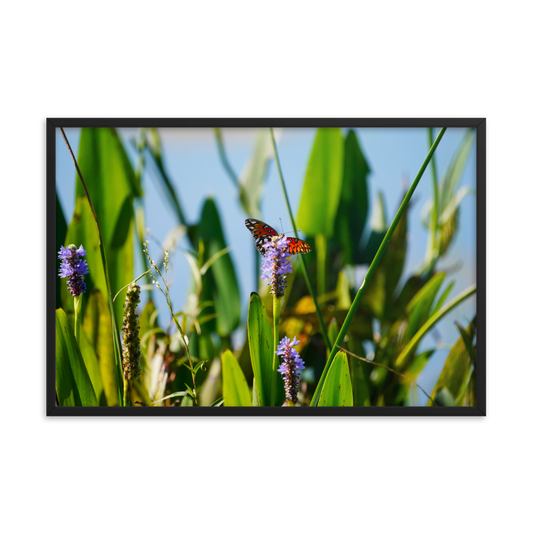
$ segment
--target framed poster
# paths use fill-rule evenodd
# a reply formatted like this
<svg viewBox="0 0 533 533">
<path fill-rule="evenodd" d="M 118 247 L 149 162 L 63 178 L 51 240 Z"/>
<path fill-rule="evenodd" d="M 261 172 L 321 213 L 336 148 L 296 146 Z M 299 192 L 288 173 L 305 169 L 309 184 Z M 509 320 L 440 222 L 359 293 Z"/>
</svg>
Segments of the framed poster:
<svg viewBox="0 0 533 533">
<path fill-rule="evenodd" d="M 485 199 L 486 119 L 47 119 L 47 415 L 199 416 L 236 415 L 316 416 L 333 415 L 391 416 L 486 415 L 485 292 Z"/>
</svg>

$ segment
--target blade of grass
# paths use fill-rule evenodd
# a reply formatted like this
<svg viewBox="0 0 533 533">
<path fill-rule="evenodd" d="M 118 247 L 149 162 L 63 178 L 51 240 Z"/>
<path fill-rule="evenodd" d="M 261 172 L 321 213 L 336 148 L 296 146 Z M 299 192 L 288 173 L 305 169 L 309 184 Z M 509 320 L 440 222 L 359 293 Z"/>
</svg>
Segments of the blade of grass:
<svg viewBox="0 0 533 533">
<path fill-rule="evenodd" d="M 312 406 L 317 406 L 321 394 L 325 379 L 338 350 L 338 345 L 341 345 L 366 290 L 366 288 L 382 258 L 389 242 L 419 182 L 447 128 L 442 128 L 438 135 L 420 169 L 396 214 L 366 274 L 362 284 L 357 293 L 349 310 L 335 343 L 335 347 L 330 352 L 330 354 L 310 404 Z"/>
<path fill-rule="evenodd" d="M 436 168 L 436 161 L 434 156 L 431 161 L 433 192 L 433 208 L 430 221 L 427 252 L 426 255 L 426 264 L 431 265 L 431 269 L 434 265 L 433 260 L 437 253 L 437 239 L 439 208 L 438 209 L 439 195 Z M 433 132 L 432 128 L 428 128 L 428 139 L 430 149 L 433 144 Z"/>
</svg>

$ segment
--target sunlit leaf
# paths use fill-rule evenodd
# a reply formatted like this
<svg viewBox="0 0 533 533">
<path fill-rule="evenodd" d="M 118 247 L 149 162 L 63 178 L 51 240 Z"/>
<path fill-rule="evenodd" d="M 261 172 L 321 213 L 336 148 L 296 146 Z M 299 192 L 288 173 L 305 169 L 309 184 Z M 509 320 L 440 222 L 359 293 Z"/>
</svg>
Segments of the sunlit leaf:
<svg viewBox="0 0 533 533">
<path fill-rule="evenodd" d="M 133 199 L 141 195 L 142 191 L 117 132 L 111 128 L 82 128 L 79 147 L 78 163 L 88 189 L 100 226 L 106 257 L 111 291 L 113 295 L 134 279 L 133 270 L 133 230 L 134 224 Z M 76 178 L 76 203 L 74 215 L 67 233 L 67 241 L 78 246 L 82 243 L 87 252 L 86 258 L 94 286 L 107 296 L 107 290 L 101 260 L 95 222 L 80 180 Z M 118 328 L 120 329 L 126 292 L 124 291 L 115 299 L 114 310 Z"/>
<path fill-rule="evenodd" d="M 67 317 L 62 309 L 56 309 L 56 391 L 60 406 L 98 406 L 97 398 L 77 342 Z"/>
<path fill-rule="evenodd" d="M 225 406 L 252 406 L 249 388 L 243 373 L 234 355 L 229 350 L 225 350 L 221 355 L 222 363 L 223 397 Z"/>
<path fill-rule="evenodd" d="M 297 220 L 298 227 L 307 235 L 315 236 L 321 234 L 327 237 L 332 235 L 342 187 L 344 139 L 339 128 L 319 128 L 316 135 L 309 160 L 302 193 Z"/>
<path fill-rule="evenodd" d="M 111 318 L 109 308 L 106 301 L 101 292 L 95 289 L 90 293 L 83 321 L 83 328 L 87 336 L 87 340 L 90 344 L 99 362 L 102 383 L 107 405 L 116 407 L 119 403 L 117 380 L 113 342 Z"/>
<path fill-rule="evenodd" d="M 475 362 L 475 354 L 472 358 L 472 352 L 475 351 L 473 340 L 476 334 L 476 320 L 475 316 L 466 329 L 457 324 L 460 334 L 459 338 L 450 351 L 438 380 L 432 393 L 431 396 L 435 397 L 440 391 L 446 390 L 451 397 L 456 403 L 465 395 Z"/>
<path fill-rule="evenodd" d="M 266 311 L 259 295 L 251 292 L 248 316 L 248 339 L 250 351 L 250 356 L 254 375 L 258 401 L 258 405 L 265 406 L 282 405 L 278 401 L 282 398 L 283 386 L 282 379 L 277 370 L 279 366 L 279 357 L 274 354 L 273 335 Z"/>
<path fill-rule="evenodd" d="M 438 273 L 433 276 L 415 296 L 407 306 L 408 318 L 408 324 L 404 338 L 409 341 L 430 316 L 430 312 L 437 293 L 445 278 L 446 273 Z"/>
<path fill-rule="evenodd" d="M 347 355 L 343 352 L 338 352 L 327 374 L 319 401 L 317 406 L 337 406 L 342 407 L 353 406 L 353 394 L 350 376 L 350 369 L 347 359 Z"/>
<path fill-rule="evenodd" d="M 446 209 L 452 200 L 462 175 L 472 147 L 475 140 L 476 133 L 474 129 L 469 129 L 465 135 L 449 167 L 446 172 L 445 176 L 439 185 L 439 218 Z"/>
</svg>

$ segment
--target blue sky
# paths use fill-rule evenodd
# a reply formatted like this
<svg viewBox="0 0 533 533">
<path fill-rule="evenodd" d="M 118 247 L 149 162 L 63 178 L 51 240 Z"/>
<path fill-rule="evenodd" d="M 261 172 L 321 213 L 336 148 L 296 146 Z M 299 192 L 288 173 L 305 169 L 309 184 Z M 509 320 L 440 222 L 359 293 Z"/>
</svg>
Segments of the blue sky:
<svg viewBox="0 0 533 533">
<path fill-rule="evenodd" d="M 198 221 L 205 197 L 210 195 L 215 198 L 236 269 L 242 297 L 242 319 L 245 319 L 249 293 L 256 287 L 252 276 L 254 260 L 251 237 L 243 222 L 246 216 L 240 207 L 236 189 L 221 166 L 212 129 L 189 129 L 175 130 L 161 129 L 161 135 L 166 165 L 180 197 L 188 221 Z M 427 130 L 415 128 L 362 128 L 356 130 L 360 144 L 371 169 L 369 180 L 369 195 L 373 205 L 379 191 L 384 193 L 388 223 L 392 219 L 405 189 L 413 180 L 427 154 L 428 148 Z M 474 194 L 463 199 L 458 235 L 447 256 L 438 265 L 443 269 L 454 266 L 462 267 L 446 278 L 456 280 L 450 299 L 475 283 L 476 215 Z M 293 211 L 297 213 L 307 164 L 315 133 L 314 129 L 301 128 L 293 129 L 288 128 L 279 132 L 279 155 Z M 466 325 L 475 313 L 475 298 L 471 297 L 447 316 L 436 329 L 445 347 L 436 352 L 420 376 L 419 383 L 429 393 L 437 379 L 449 349 L 459 335 L 454 322 Z M 409 211 L 409 242 L 404 278 L 413 272 L 424 259 L 428 234 L 420 220 L 420 212 L 432 192 L 429 167 L 415 192 L 413 208 Z M 169 203 L 157 186 L 149 168 L 144 178 L 146 221 L 152 235 L 161 242 L 177 222 Z M 271 163 L 265 182 L 261 218 L 279 230 L 280 217 L 286 230 L 291 227 L 275 166 Z M 57 139 L 57 191 L 68 222 L 72 216 L 74 204 L 74 167 L 59 133 Z M 227 129 L 222 131 L 228 157 L 234 170 L 240 174 L 253 150 L 254 130 Z M 182 307 L 191 284 L 189 267 L 179 246 L 173 258 L 174 278 L 171 294 L 175 309 Z M 465 133 L 464 129 L 448 128 L 436 152 L 437 173 L 441 179 Z M 473 148 L 460 184 L 475 189 L 475 148 Z M 65 129 L 75 154 L 79 141 L 79 129 Z M 135 138 L 136 130 L 119 130 L 125 144 L 130 151 L 130 141 Z M 435 336 L 430 334 L 420 349 L 435 346 Z M 158 257 L 156 239 L 150 245 L 154 257 Z M 138 267 L 137 275 L 143 271 Z"/>
</svg>

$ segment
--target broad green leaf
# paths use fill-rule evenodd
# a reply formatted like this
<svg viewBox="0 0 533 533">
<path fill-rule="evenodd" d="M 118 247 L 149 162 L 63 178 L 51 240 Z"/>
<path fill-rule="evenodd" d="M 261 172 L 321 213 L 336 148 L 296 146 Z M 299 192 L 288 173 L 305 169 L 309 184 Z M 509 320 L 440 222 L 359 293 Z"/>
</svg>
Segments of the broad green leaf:
<svg viewBox="0 0 533 533">
<path fill-rule="evenodd" d="M 360 240 L 364 230 L 368 213 L 368 200 L 367 179 L 370 169 L 362 152 L 356 134 L 350 129 L 344 142 L 344 157 L 342 187 L 335 223 L 335 239 L 340 242 L 343 252 L 343 265 L 353 265 L 357 263 L 357 253 Z"/>
<path fill-rule="evenodd" d="M 440 391 L 445 389 L 456 402 L 465 394 L 469 381 L 471 378 L 472 368 L 475 362 L 472 358 L 471 353 L 473 349 L 473 342 L 476 332 L 476 320 L 475 317 L 465 330 L 457 324 L 460 334 L 459 338 L 450 351 L 438 380 L 431 395 L 434 398 Z"/>
<path fill-rule="evenodd" d="M 200 302 L 213 301 L 216 314 L 216 331 L 222 337 L 227 336 L 238 327 L 240 319 L 240 294 L 234 266 L 230 254 L 224 254 L 215 261 L 202 279 L 202 290 Z M 206 261 L 227 247 L 217 208 L 214 199 L 208 198 L 204 204 L 198 231 L 198 243 L 202 242 L 205 248 L 204 257 Z M 214 309 L 210 306 L 203 309 L 198 318 L 212 314 Z"/>
<path fill-rule="evenodd" d="M 343 352 L 338 352 L 327 374 L 319 401 L 317 406 L 338 406 L 342 407 L 353 406 L 353 394 L 350 376 L 350 369 L 347 359 L 347 355 Z"/>
<path fill-rule="evenodd" d="M 60 406 L 98 406 L 97 398 L 77 342 L 65 312 L 61 309 L 56 309 L 56 390 Z"/>
<path fill-rule="evenodd" d="M 99 290 L 95 289 L 90 293 L 83 321 L 83 328 L 87 336 L 87 340 L 98 359 L 103 388 L 108 406 L 119 406 L 117 378 L 113 343 L 112 326 L 110 312 L 106 300 Z"/>
<path fill-rule="evenodd" d="M 251 361 L 254 375 L 258 401 L 259 406 L 271 406 L 280 405 L 284 402 L 279 403 L 282 395 L 283 387 L 282 378 L 277 370 L 279 367 L 279 360 L 278 356 L 274 354 L 274 343 L 272 330 L 268 320 L 266 310 L 260 297 L 257 293 L 251 293 L 249 306 L 248 319 L 248 337 Z M 276 380 L 275 393 L 272 397 L 272 380 Z"/>
<path fill-rule="evenodd" d="M 225 406 L 252 406 L 249 388 L 243 373 L 234 355 L 229 350 L 225 350 L 221 355 L 222 363 L 223 397 Z"/>
<path fill-rule="evenodd" d="M 134 225 L 133 198 L 141 196 L 142 191 L 117 132 L 111 128 L 82 128 L 80 139 L 78 162 L 97 216 L 106 255 L 111 292 L 113 296 L 123 287 L 133 280 L 133 237 Z M 86 258 L 95 287 L 107 296 L 107 289 L 100 257 L 98 237 L 93 216 L 88 204 L 85 191 L 78 177 L 76 183 L 76 204 L 74 216 L 68 230 L 67 241 L 78 245 L 83 244 L 87 252 Z M 126 292 L 122 291 L 114 302 L 114 312 L 118 327 L 120 330 Z"/>
<path fill-rule="evenodd" d="M 327 237 L 332 235 L 342 187 L 344 139 L 339 128 L 319 128 L 316 135 L 309 160 L 304 183 L 297 220 L 298 227 L 308 236 L 315 236 L 321 234 Z"/>
</svg>

